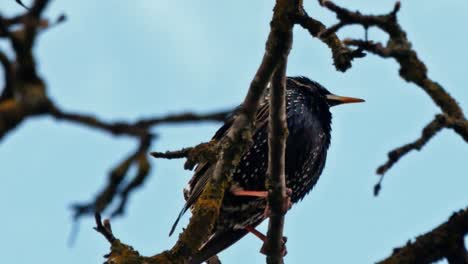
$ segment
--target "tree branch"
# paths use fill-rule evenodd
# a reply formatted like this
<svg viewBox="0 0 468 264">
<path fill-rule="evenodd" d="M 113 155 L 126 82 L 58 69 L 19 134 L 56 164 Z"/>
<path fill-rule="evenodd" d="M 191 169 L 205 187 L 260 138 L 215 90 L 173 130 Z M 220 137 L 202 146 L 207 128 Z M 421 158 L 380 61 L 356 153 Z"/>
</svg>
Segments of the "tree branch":
<svg viewBox="0 0 468 264">
<path fill-rule="evenodd" d="M 70 112 L 66 112 L 60 109 L 55 106 L 52 106 L 49 111 L 52 116 L 58 120 L 62 120 L 72 122 L 78 124 L 84 125 L 93 128 L 103 130 L 110 133 L 114 135 L 128 135 L 138 137 L 144 136 L 150 132 L 147 129 L 127 123 L 123 122 L 118 122 L 112 123 L 106 122 L 95 117 L 91 115 L 81 114 Z"/>
<path fill-rule="evenodd" d="M 104 236 L 109 243 L 113 243 L 116 239 L 112 232 L 110 221 L 107 219 L 103 221 L 101 219 L 101 214 L 99 213 L 95 213 L 95 218 L 96 226 L 94 229 L 98 232 Z"/>
<path fill-rule="evenodd" d="M 273 76 L 270 92 L 269 134 L 269 143 L 268 184 L 268 200 L 271 210 L 267 235 L 266 249 L 267 255 L 267 262 L 272 264 L 283 263 L 283 253 L 284 246 L 283 238 L 284 216 L 288 209 L 286 205 L 285 155 L 286 143 L 288 132 L 286 114 L 286 73 L 287 57 L 282 61 L 278 66 Z M 289 40 L 290 46 L 292 43 L 292 27 L 291 29 L 291 36 Z"/>
<path fill-rule="evenodd" d="M 443 113 L 424 129 L 422 138 L 415 142 L 408 144 L 389 153 L 389 161 L 377 169 L 377 173 L 382 175 L 404 155 L 411 150 L 420 148 L 440 130 L 443 128 L 451 128 L 468 143 L 468 122 L 465 117 L 462 109 L 453 97 L 438 83 L 430 79 L 427 75 L 427 68 L 414 51 L 407 37 L 406 32 L 402 29 L 397 20 L 397 14 L 401 6 L 400 2 L 397 1 L 392 11 L 384 15 L 364 15 L 357 11 L 353 12 L 338 6 L 331 1 L 327 0 L 322 0 L 322 5 L 336 14 L 339 21 L 336 25 L 324 31 L 320 34 L 326 36 L 335 33 L 344 26 L 356 24 L 361 25 L 366 29 L 369 27 L 377 27 L 389 35 L 389 39 L 385 45 L 366 40 L 352 39 L 343 40 L 343 43 L 348 46 L 354 46 L 384 58 L 392 58 L 396 60 L 400 67 L 399 73 L 402 78 L 407 81 L 415 84 L 425 91 L 426 93 L 441 110 Z M 379 191 L 381 186 L 382 176 L 373 190 L 376 195 Z M 443 115 L 444 122 L 440 121 Z"/>
<path fill-rule="evenodd" d="M 151 155 L 156 158 L 174 159 L 181 158 L 185 158 L 187 159 L 184 165 L 184 169 L 191 170 L 198 164 L 203 163 L 208 163 L 215 164 L 219 157 L 219 145 L 217 141 L 213 140 L 206 143 L 201 143 L 194 147 L 182 148 L 184 149 L 174 151 L 158 152 L 152 152 Z"/>
<path fill-rule="evenodd" d="M 455 213 L 444 223 L 427 233 L 416 238 L 414 242 L 408 241 L 407 244 L 402 247 L 394 249 L 393 254 L 384 260 L 377 263 L 378 264 L 395 264 L 416 263 L 421 264 L 432 263 L 446 258 L 450 264 L 464 264 L 468 263 L 468 255 L 464 243 L 464 238 L 468 233 L 468 207 Z"/>
<path fill-rule="evenodd" d="M 149 174 L 150 166 L 149 162 L 147 160 L 146 156 L 151 143 L 151 138 L 149 135 L 141 138 L 140 144 L 137 150 L 132 154 L 126 158 L 110 172 L 107 185 L 96 197 L 92 202 L 85 204 L 76 204 L 71 207 L 75 210 L 74 217 L 76 219 L 83 215 L 97 213 L 95 212 L 102 213 L 117 195 L 121 196 L 121 202 L 117 209 L 113 211 L 112 215 L 114 216 L 122 214 L 129 194 L 134 188 L 138 187 Z M 138 171 L 133 181 L 130 182 L 127 186 L 123 187 L 121 185 L 127 174 L 129 169 L 134 164 L 138 167 Z M 123 189 L 123 191 L 119 191 L 119 189 Z"/>
<path fill-rule="evenodd" d="M 420 151 L 429 140 L 433 137 L 441 130 L 448 125 L 447 120 L 444 115 L 437 115 L 422 131 L 421 137 L 415 141 L 404 145 L 393 150 L 388 153 L 388 161 L 377 169 L 376 173 L 381 175 L 379 182 L 374 186 L 374 194 L 376 197 L 381 189 L 381 184 L 383 180 L 385 173 L 401 158 L 412 150 L 416 150 Z"/>
<path fill-rule="evenodd" d="M 265 54 L 257 72 L 251 83 L 246 97 L 238 114 L 226 136 L 219 143 L 221 156 L 215 166 L 212 177 L 194 207 L 193 214 L 187 227 L 180 236 L 176 244 L 170 251 L 166 251 L 151 258 L 149 263 L 182 263 L 196 253 L 198 249 L 209 236 L 219 212 L 220 206 L 234 169 L 238 164 L 242 154 L 250 143 L 254 119 L 257 108 L 266 86 L 278 64 L 283 61 L 289 50 L 290 46 L 288 41 L 293 23 L 290 19 L 296 15 L 302 3 L 298 1 L 293 3 L 285 0 L 279 0 L 276 4 L 271 24 L 271 30 L 267 41 Z M 109 257 L 117 264 L 124 263 L 115 261 L 119 252 L 112 251 Z M 124 257 L 119 260 L 124 262 Z M 141 257 L 145 261 L 149 259 Z"/>
<path fill-rule="evenodd" d="M 140 137 L 150 133 L 148 128 L 156 125 L 169 124 L 208 121 L 224 121 L 225 117 L 231 112 L 227 111 L 223 111 L 204 114 L 197 114 L 189 112 L 178 114 L 172 114 L 161 117 L 156 117 L 138 120 L 134 123 L 126 122 L 120 122 L 108 123 L 93 116 L 80 113 L 66 112 L 53 105 L 48 112 L 57 119 L 71 122 L 106 131 L 114 135 L 127 135 Z"/>
<path fill-rule="evenodd" d="M 157 125 L 162 124 L 169 124 L 184 123 L 202 121 L 224 121 L 228 115 L 232 112 L 232 109 L 226 110 L 215 112 L 204 114 L 197 114 L 190 112 L 183 113 L 179 114 L 171 114 L 166 116 L 143 119 L 136 122 L 135 125 L 141 127 L 148 127 Z"/>
<path fill-rule="evenodd" d="M 351 61 L 355 58 L 360 58 L 365 56 L 361 49 L 352 50 L 345 46 L 341 41 L 336 34 L 332 33 L 324 35 L 325 34 L 321 34 L 326 28 L 324 24 L 317 20 L 309 16 L 304 10 L 303 12 L 298 14 L 296 18 L 296 23 L 300 25 L 310 33 L 314 37 L 318 38 L 328 46 L 331 50 L 334 63 L 335 66 L 338 71 L 344 72 L 352 66 Z"/>
<path fill-rule="evenodd" d="M 188 147 L 178 150 L 174 151 L 158 152 L 153 152 L 149 153 L 154 157 L 157 158 L 170 159 L 174 159 L 187 158 L 189 155 L 190 151 L 194 150 L 193 149 L 193 147 Z"/>
<path fill-rule="evenodd" d="M 125 135 L 133 137 L 141 143 L 139 149 L 124 160 L 110 173 L 108 184 L 97 196 L 92 203 L 73 205 L 75 218 L 96 211 L 102 212 L 116 196 L 121 196 L 120 204 L 111 215 L 115 216 L 123 213 L 128 197 L 133 190 L 141 186 L 148 175 L 150 167 L 146 155 L 152 141 L 151 128 L 158 125 L 191 122 L 214 121 L 223 121 L 229 111 L 222 111 L 205 114 L 197 114 L 189 112 L 142 119 L 134 122 L 107 122 L 91 115 L 65 111 L 58 107 L 47 94 L 46 85 L 38 75 L 32 49 L 35 38 L 40 29 L 48 28 L 52 25 L 46 19 L 42 19 L 41 15 L 49 1 L 35 0 L 24 14 L 8 18 L 0 17 L 0 36 L 9 40 L 15 53 L 15 61 L 11 62 L 4 53 L 0 51 L 0 61 L 5 70 L 5 86 L 0 97 L 0 139 L 28 118 L 39 115 L 49 115 L 58 120 L 66 121 L 107 132 L 113 135 Z M 125 187 L 121 185 L 127 175 L 128 168 L 133 165 L 138 167 L 137 175 Z M 65 16 L 61 15 L 54 23 L 54 25 L 65 20 Z M 9 29 L 14 26 L 15 32 Z"/>
</svg>

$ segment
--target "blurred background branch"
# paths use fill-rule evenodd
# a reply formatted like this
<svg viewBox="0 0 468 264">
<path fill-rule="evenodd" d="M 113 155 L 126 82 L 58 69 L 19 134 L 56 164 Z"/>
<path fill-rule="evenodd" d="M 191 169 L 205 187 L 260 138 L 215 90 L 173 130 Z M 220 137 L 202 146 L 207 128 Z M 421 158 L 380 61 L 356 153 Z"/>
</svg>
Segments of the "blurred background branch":
<svg viewBox="0 0 468 264">
<path fill-rule="evenodd" d="M 95 211 L 103 212 L 117 196 L 121 200 L 116 208 L 112 210 L 111 215 L 115 217 L 124 213 L 128 198 L 132 191 L 142 185 L 150 173 L 150 164 L 147 159 L 149 149 L 156 137 L 151 131 L 157 126 L 177 123 L 222 122 L 230 112 L 230 110 L 217 111 L 205 114 L 200 114 L 189 112 L 140 119 L 132 122 L 123 121 L 115 122 L 108 122 L 92 115 L 78 112 L 65 111 L 56 104 L 49 96 L 46 85 L 38 74 L 37 65 L 33 51 L 34 42 L 38 35 L 48 28 L 64 21 L 66 16 L 60 15 L 53 24 L 41 16 L 50 1 L 34 1 L 32 6 L 26 10 L 24 14 L 8 18 L 0 16 L 0 38 L 9 41 L 15 53 L 15 59 L 9 59 L 5 52 L 0 51 L 0 60 L 4 73 L 4 86 L 0 96 L 0 140 L 27 119 L 37 116 L 49 115 L 60 121 L 65 121 L 90 128 L 100 130 L 115 136 L 125 135 L 134 138 L 139 145 L 136 151 L 125 158 L 110 172 L 107 184 L 92 202 L 72 205 L 75 220 L 84 215 L 93 215 Z M 137 166 L 137 174 L 133 177 L 128 173 L 131 166 Z"/>
</svg>

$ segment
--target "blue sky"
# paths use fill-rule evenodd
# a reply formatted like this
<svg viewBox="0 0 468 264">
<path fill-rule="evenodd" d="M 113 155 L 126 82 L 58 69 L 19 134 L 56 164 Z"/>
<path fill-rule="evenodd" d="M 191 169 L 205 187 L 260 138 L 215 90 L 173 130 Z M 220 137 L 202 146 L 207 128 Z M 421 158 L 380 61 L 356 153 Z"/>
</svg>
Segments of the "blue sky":
<svg viewBox="0 0 468 264">
<path fill-rule="evenodd" d="M 371 263 L 388 256 L 393 248 L 441 223 L 455 210 L 465 207 L 468 203 L 466 167 L 468 148 L 465 142 L 449 130 L 442 131 L 421 152 L 409 154 L 387 174 L 380 197 L 372 197 L 372 188 L 376 181 L 375 168 L 385 161 L 388 150 L 415 139 L 438 110 L 422 90 L 400 79 L 396 62 L 370 56 L 355 62 L 353 68 L 344 74 L 334 70 L 329 49 L 297 27 L 288 68 L 288 75 L 305 75 L 321 83 L 336 94 L 366 98 L 367 103 L 334 108 L 332 142 L 325 170 L 313 192 L 287 214 L 285 234 L 289 237 L 286 263 Z M 126 120 L 188 110 L 207 112 L 234 106 L 241 102 L 263 54 L 273 1 L 213 1 L 190 2 L 181 0 L 139 1 L 53 1 L 46 13 L 53 18 L 64 12 L 69 16 L 67 22 L 43 34 L 35 48 L 41 73 L 48 85 L 48 92 L 57 103 L 66 109 L 93 113 L 108 120 Z M 0 189 L 0 207 L 3 211 L 0 221 L 0 245 L 5 263 L 101 263 L 103 254 L 108 252 L 108 243 L 92 229 L 94 224 L 91 218 L 82 219 L 76 244 L 71 248 L 66 244 L 72 225 L 69 204 L 78 201 L 88 201 L 105 183 L 107 172 L 136 146 L 131 138 L 117 137 L 46 117 L 29 119 L 0 142 L 0 163 L 2 174 Z M 429 68 L 429 76 L 443 85 L 466 110 L 468 106 L 468 91 L 466 87 L 466 51 L 468 2 L 462 0 L 430 1 L 403 1 L 399 18 L 418 54 Z M 183 161 L 151 160 L 153 168 L 146 185 L 131 197 L 127 216 L 113 220 L 115 234 L 147 256 L 172 246 L 177 237 L 166 237 L 171 225 L 183 204 L 182 189 L 192 172 L 182 170 Z M 158 126 L 160 137 L 151 150 L 176 149 L 208 140 L 220 124 Z M 262 243 L 252 236 L 247 237 L 220 255 L 224 263 L 264 263 L 264 256 L 258 253 Z M 354 1 L 352 8 L 374 13 L 386 12 L 392 8 L 393 1 Z M 305 1 L 308 13 L 329 25 L 335 21 L 333 14 L 318 7 L 317 1 Z M 0 6 L 3 15 L 23 11 L 14 1 L 3 0 Z M 362 28 L 352 27 L 339 33 L 342 37 L 363 35 Z M 385 41 L 385 35 L 371 29 L 369 38 Z M 8 49 L 3 42 L 0 47 Z"/>
</svg>

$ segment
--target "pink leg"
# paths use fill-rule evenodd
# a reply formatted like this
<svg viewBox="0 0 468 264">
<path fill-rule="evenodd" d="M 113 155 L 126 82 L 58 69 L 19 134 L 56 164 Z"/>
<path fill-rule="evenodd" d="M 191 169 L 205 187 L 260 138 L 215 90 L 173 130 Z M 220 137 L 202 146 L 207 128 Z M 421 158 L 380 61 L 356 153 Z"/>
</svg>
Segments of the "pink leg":
<svg viewBox="0 0 468 264">
<path fill-rule="evenodd" d="M 231 193 L 236 196 L 246 196 L 263 198 L 267 198 L 268 196 L 268 192 L 266 191 L 249 191 L 245 190 L 238 188 L 240 189 L 235 189 L 231 190 Z"/>
<path fill-rule="evenodd" d="M 266 256 L 267 249 L 266 244 L 267 238 L 264 234 L 254 228 L 255 227 L 248 226 L 244 228 L 246 229 L 246 230 L 254 235 L 264 242 L 263 243 L 261 250 L 260 248 L 260 253 L 265 254 Z M 285 237 L 283 237 L 283 242 L 282 253 L 284 257 L 287 253 L 286 244 L 287 238 Z"/>
<path fill-rule="evenodd" d="M 261 198 L 267 199 L 268 197 L 268 192 L 266 191 L 251 191 L 245 190 L 237 186 L 232 186 L 230 191 L 233 195 L 238 196 L 256 197 Z M 284 212 L 288 211 L 292 206 L 292 203 L 290 197 L 292 193 L 292 191 L 290 188 L 286 188 L 286 198 L 285 203 L 283 207 Z M 265 218 L 267 218 L 271 215 L 271 211 L 267 201 L 267 206 L 266 206 L 264 214 Z"/>
<path fill-rule="evenodd" d="M 253 227 L 249 226 L 245 227 L 246 230 L 254 235 L 264 242 L 266 241 L 266 236 L 262 233 Z"/>
</svg>

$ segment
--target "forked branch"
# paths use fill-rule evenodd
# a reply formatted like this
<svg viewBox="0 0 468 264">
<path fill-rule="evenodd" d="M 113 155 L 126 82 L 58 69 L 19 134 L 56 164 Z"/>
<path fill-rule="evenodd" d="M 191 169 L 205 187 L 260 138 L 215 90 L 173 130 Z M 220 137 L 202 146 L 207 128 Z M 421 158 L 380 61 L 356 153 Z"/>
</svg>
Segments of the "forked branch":
<svg viewBox="0 0 468 264">
<path fill-rule="evenodd" d="M 349 47 L 356 47 L 360 50 L 372 53 L 383 58 L 392 58 L 396 60 L 400 67 L 399 74 L 404 80 L 414 83 L 424 91 L 443 112 L 423 130 L 421 138 L 413 143 L 407 144 L 394 150 L 389 153 L 389 160 L 377 169 L 377 173 L 382 175 L 379 181 L 374 188 L 374 192 L 377 196 L 381 187 L 383 176 L 397 161 L 411 150 L 415 149 L 419 149 L 429 141 L 436 133 L 444 128 L 451 128 L 468 143 L 468 123 L 461 107 L 451 95 L 438 83 L 428 77 L 426 65 L 421 61 L 407 37 L 406 33 L 398 22 L 397 15 L 401 7 L 400 2 L 396 2 L 394 9 L 387 14 L 381 15 L 365 15 L 357 11 L 351 11 L 337 5 L 333 2 L 328 0 L 324 0 L 320 3 L 328 9 L 336 14 L 339 22 L 333 26 L 323 31 L 320 35 L 325 36 L 334 34 L 343 27 L 350 25 L 361 25 L 366 29 L 370 27 L 376 27 L 388 34 L 389 39 L 385 45 L 381 43 L 377 43 L 368 40 L 354 39 L 347 39 L 342 42 Z"/>
</svg>

